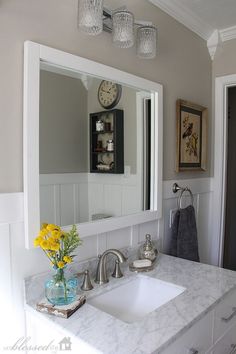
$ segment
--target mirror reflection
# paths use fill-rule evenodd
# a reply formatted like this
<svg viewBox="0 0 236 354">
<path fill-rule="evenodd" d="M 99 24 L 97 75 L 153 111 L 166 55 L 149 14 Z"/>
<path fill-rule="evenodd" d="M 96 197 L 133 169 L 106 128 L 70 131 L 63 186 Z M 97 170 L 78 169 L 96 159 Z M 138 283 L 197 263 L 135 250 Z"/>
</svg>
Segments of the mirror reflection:
<svg viewBox="0 0 236 354">
<path fill-rule="evenodd" d="M 42 64 L 40 72 L 39 164 L 40 176 L 40 215 L 41 223 L 48 220 L 62 226 L 137 213 L 141 211 L 150 209 L 150 152 L 151 114 L 150 93 L 84 74 L 74 73 Z"/>
</svg>

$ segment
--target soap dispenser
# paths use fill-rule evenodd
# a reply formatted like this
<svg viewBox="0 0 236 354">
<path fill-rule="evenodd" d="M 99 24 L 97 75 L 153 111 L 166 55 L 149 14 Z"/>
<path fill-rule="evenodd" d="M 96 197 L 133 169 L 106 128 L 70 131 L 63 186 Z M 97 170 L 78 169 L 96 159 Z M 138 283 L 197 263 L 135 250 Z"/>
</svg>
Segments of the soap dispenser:
<svg viewBox="0 0 236 354">
<path fill-rule="evenodd" d="M 146 240 L 144 244 L 140 246 L 140 259 L 148 259 L 152 261 L 154 261 L 156 258 L 157 254 L 157 250 L 155 249 L 151 240 L 151 236 L 150 234 L 146 234 L 145 239 L 146 237 Z"/>
</svg>

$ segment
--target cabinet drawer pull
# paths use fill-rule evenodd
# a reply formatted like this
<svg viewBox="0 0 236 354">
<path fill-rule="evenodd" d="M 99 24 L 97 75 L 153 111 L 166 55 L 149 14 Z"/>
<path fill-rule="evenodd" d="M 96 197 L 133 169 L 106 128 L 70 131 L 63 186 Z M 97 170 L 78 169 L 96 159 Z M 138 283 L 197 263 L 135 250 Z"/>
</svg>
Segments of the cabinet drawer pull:
<svg viewBox="0 0 236 354">
<path fill-rule="evenodd" d="M 199 352 L 199 351 L 193 348 L 189 350 L 189 354 L 198 354 Z M 230 354 L 231 354 L 231 353 L 230 352 Z"/>
<path fill-rule="evenodd" d="M 222 317 L 221 320 L 226 323 L 227 323 L 233 319 L 234 316 L 235 318 L 236 314 L 236 307 L 233 307 L 232 310 L 233 311 L 231 315 L 230 316 L 226 318 Z"/>
<path fill-rule="evenodd" d="M 231 344 L 231 352 L 230 350 L 229 354 L 235 354 L 236 352 L 236 344 Z"/>
</svg>

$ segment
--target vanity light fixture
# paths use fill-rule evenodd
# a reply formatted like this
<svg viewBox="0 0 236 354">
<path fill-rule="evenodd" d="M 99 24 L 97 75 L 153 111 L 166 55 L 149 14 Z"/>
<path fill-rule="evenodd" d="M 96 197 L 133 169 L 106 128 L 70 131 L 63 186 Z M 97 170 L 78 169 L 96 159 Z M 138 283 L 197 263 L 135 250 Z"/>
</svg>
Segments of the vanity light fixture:
<svg viewBox="0 0 236 354">
<path fill-rule="evenodd" d="M 152 59 L 156 57 L 157 43 L 157 29 L 151 22 L 135 21 L 133 14 L 124 7 L 114 10 L 110 10 L 104 7 L 103 6 L 103 0 L 78 0 L 78 29 L 88 35 L 99 35 L 103 30 L 112 34 L 112 41 L 114 45 L 120 48 L 129 48 L 133 46 L 135 42 L 135 27 L 137 28 L 136 35 L 136 50 L 139 58 L 148 59 Z"/>
<path fill-rule="evenodd" d="M 157 33 L 157 29 L 153 26 L 148 25 L 146 26 L 142 26 L 138 27 L 137 32 L 137 53 L 138 57 L 143 58 L 148 58 L 150 59 L 155 58 L 156 54 Z"/>
<path fill-rule="evenodd" d="M 101 33 L 103 29 L 103 0 L 79 0 L 78 5 L 78 25 L 80 30 L 89 35 L 97 35 Z"/>
<path fill-rule="evenodd" d="M 134 17 L 132 13 L 128 11 L 123 10 L 121 11 L 117 11 L 112 14 L 112 28 L 113 44 L 118 47 L 123 48 L 128 48 L 133 46 L 134 44 Z"/>
</svg>

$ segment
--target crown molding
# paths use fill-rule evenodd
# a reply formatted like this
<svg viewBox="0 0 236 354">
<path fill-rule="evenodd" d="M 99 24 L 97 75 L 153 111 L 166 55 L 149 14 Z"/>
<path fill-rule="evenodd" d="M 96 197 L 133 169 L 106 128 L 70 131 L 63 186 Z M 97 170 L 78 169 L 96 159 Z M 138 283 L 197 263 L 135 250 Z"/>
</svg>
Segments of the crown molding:
<svg viewBox="0 0 236 354">
<path fill-rule="evenodd" d="M 231 26 L 233 27 L 226 28 L 219 31 L 220 33 L 221 38 L 222 42 L 234 39 L 236 39 L 236 26 Z"/>
<path fill-rule="evenodd" d="M 201 18 L 195 15 L 193 12 L 182 5 L 176 0 L 149 0 L 150 2 L 158 7 L 179 22 L 189 29 L 194 32 L 202 38 L 207 41 L 207 45 L 210 56 L 213 61 L 217 48 L 225 41 L 236 39 L 236 26 L 231 27 L 219 30 L 212 27 L 208 24 L 201 20 Z"/>
<path fill-rule="evenodd" d="M 220 30 L 215 30 L 207 41 L 207 44 L 208 50 L 212 60 L 214 60 L 214 57 L 217 49 L 222 43 L 223 42 L 231 40 L 236 39 L 236 26 L 233 26 L 228 28 Z"/>
<path fill-rule="evenodd" d="M 176 0 L 149 0 L 151 3 L 157 6 L 162 10 L 192 31 L 194 32 L 202 38 L 207 41 L 210 37 L 214 31 L 214 28 L 213 28 L 203 21 L 191 11 L 187 9 L 183 6 L 179 4 Z"/>
</svg>

